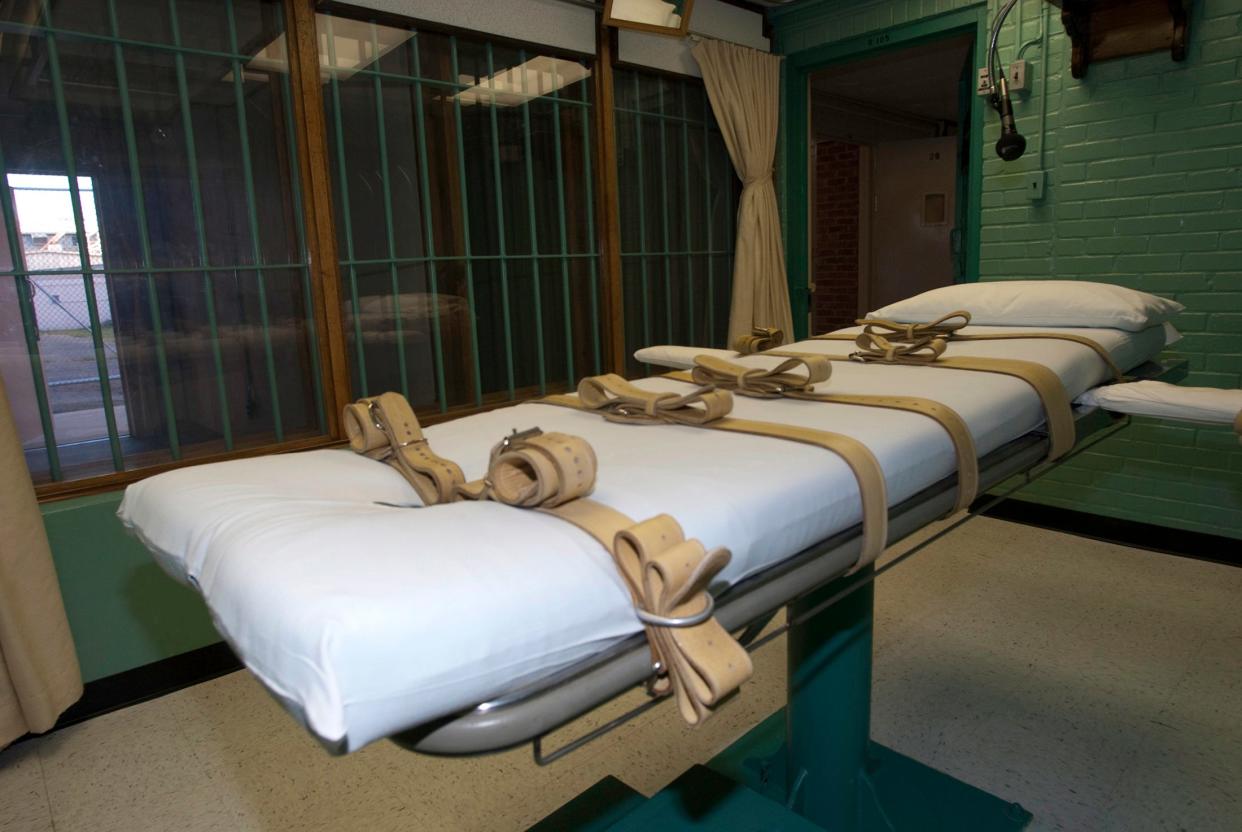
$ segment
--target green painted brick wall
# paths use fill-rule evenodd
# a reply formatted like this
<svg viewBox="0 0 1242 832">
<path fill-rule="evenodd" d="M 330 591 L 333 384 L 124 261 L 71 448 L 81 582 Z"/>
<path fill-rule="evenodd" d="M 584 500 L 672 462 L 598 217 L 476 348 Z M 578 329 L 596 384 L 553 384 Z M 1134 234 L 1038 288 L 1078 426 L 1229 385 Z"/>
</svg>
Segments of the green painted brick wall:
<svg viewBox="0 0 1242 832">
<path fill-rule="evenodd" d="M 1015 101 L 1020 130 L 1029 138 L 1028 153 L 1016 163 L 1004 164 L 989 151 L 999 132 L 995 116 L 986 117 L 980 279 L 1064 278 L 1117 283 L 1175 298 L 1188 307 L 1175 323 L 1185 336 L 1168 354 L 1189 361 L 1187 384 L 1231 388 L 1242 386 L 1242 0 L 1197 0 L 1192 8 L 1187 61 L 1174 64 L 1166 53 L 1095 63 L 1082 81 L 1070 77 L 1068 43 L 1056 9 L 1049 6 L 1049 48 L 1027 47 L 1034 87 Z M 1124 518 L 1242 538 L 1242 449 L 1231 430 L 1136 418 L 1133 426 L 1024 490 L 1022 497 L 1044 503 Z M 777 50 L 789 53 L 974 5 L 953 0 L 826 0 L 773 13 Z M 1040 37 L 1045 0 L 1023 0 L 1022 43 Z M 1013 60 L 1019 43 L 1014 10 L 1001 36 L 1003 62 Z M 1046 196 L 1036 203 L 1026 198 L 1030 174 L 1046 170 Z"/>
</svg>

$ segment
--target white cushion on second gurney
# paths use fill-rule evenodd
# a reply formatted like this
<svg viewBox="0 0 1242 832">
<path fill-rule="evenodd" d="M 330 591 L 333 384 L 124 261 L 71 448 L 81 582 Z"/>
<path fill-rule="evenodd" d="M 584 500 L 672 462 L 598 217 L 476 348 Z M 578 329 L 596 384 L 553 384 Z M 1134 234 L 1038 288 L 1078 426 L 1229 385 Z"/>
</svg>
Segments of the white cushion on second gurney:
<svg viewBox="0 0 1242 832">
<path fill-rule="evenodd" d="M 483 501 L 404 510 L 374 503 L 416 503 L 413 489 L 390 467 L 339 449 L 202 465 L 161 474 L 130 486 L 119 512 L 170 572 L 200 589 L 219 629 L 253 672 L 319 737 L 350 749 L 496 696 L 521 681 L 587 656 L 641 628 L 609 557 L 590 537 L 555 517 Z M 727 546 L 734 558 L 720 580 L 734 583 L 860 521 L 860 506 L 855 479 L 841 459 L 794 442 L 687 427 L 619 425 L 589 413 L 528 403 L 426 428 L 436 453 L 460 463 L 468 479 L 483 475 L 490 447 L 506 432 L 536 426 L 583 436 L 600 457 L 596 499 L 639 520 L 667 511 L 707 547 Z M 886 472 L 890 505 L 953 473 L 954 451 L 938 424 L 918 414 L 815 402 L 735 398 L 736 417 L 803 425 L 850 434 L 870 446 Z M 958 371 L 839 362 L 827 388 L 843 392 L 897 392 L 941 400 L 958 411 L 970 427 L 980 455 L 1038 426 L 1044 418 L 1036 395 L 1019 379 Z M 1093 352 L 1073 343 L 1004 341 L 951 344 L 950 354 L 1005 355 L 1039 361 L 1056 370 L 1073 396 L 1106 379 L 1108 373 Z M 1122 367 L 1132 367 L 1158 353 L 1165 339 L 1158 328 L 1146 332 L 1084 331 L 1104 343 Z M 687 385 L 659 377 L 638 382 L 646 388 L 684 392 Z M 842 344 L 808 340 L 790 348 L 834 354 Z M 764 367 L 779 360 L 754 355 L 742 361 Z"/>
<path fill-rule="evenodd" d="M 1122 384 L 1108 385 L 1090 390 L 1078 397 L 1078 403 L 1096 406 L 1122 413 L 1210 424 L 1234 425 L 1242 412 L 1242 390 L 1179 386 L 1157 381 L 1146 380 Z"/>
</svg>

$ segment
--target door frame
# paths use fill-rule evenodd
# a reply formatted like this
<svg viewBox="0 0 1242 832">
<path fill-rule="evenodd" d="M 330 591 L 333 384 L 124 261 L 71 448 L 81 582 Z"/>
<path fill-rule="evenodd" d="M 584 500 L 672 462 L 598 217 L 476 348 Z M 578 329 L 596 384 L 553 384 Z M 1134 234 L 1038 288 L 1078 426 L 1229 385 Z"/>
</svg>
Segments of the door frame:
<svg viewBox="0 0 1242 832">
<path fill-rule="evenodd" d="M 823 44 L 786 55 L 784 63 L 784 93 L 786 142 L 785 167 L 787 273 L 796 339 L 806 338 L 809 323 L 811 242 L 809 231 L 811 211 L 811 116 L 809 75 L 835 64 L 872 56 L 961 33 L 974 34 L 974 66 L 980 67 L 986 64 L 987 34 L 987 4 L 975 6 L 921 20 L 880 29 L 855 37 Z M 986 101 L 972 94 L 970 110 L 970 161 L 962 244 L 966 257 L 964 281 L 978 281 L 979 271 L 982 181 L 982 134 Z"/>
</svg>

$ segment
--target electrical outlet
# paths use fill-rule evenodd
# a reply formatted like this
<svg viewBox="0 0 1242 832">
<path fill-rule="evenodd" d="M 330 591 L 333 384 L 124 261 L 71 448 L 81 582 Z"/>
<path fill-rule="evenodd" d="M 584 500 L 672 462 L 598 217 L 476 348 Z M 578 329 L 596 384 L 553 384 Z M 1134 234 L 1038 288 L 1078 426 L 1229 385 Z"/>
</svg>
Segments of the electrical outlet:
<svg viewBox="0 0 1242 832">
<path fill-rule="evenodd" d="M 982 96 L 991 95 L 991 87 L 990 70 L 986 67 L 978 68 L 978 76 L 976 94 Z"/>
<path fill-rule="evenodd" d="M 1010 64 L 1007 79 L 1009 88 L 1011 92 L 1023 92 L 1028 90 L 1029 63 L 1025 60 L 1019 60 Z"/>
<path fill-rule="evenodd" d="M 1026 181 L 1026 193 L 1028 200 L 1033 201 L 1043 200 L 1045 193 L 1046 172 L 1042 171 L 1036 171 L 1028 175 Z"/>
</svg>

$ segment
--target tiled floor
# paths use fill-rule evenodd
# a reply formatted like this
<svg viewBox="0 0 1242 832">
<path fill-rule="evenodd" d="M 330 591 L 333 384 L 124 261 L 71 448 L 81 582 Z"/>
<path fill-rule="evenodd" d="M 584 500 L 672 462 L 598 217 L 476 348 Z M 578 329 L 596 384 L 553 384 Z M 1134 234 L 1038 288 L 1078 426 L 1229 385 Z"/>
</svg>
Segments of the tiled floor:
<svg viewBox="0 0 1242 832">
<path fill-rule="evenodd" d="M 877 740 L 1033 810 L 1037 829 L 1110 830 L 1237 830 L 1242 804 L 1242 570 L 1133 550 L 985 519 L 954 532 L 879 580 L 874 725 Z M 344 758 L 329 758 L 244 674 L 238 673 L 0 752 L 0 832 L 186 830 L 520 830 L 609 772 L 650 794 L 695 761 L 704 761 L 781 704 L 784 680 L 783 648 L 779 640 L 757 655 L 757 679 L 703 730 L 687 730 L 665 706 L 546 769 L 534 767 L 528 749 L 477 759 L 438 759 L 409 754 L 383 742 Z"/>
</svg>

